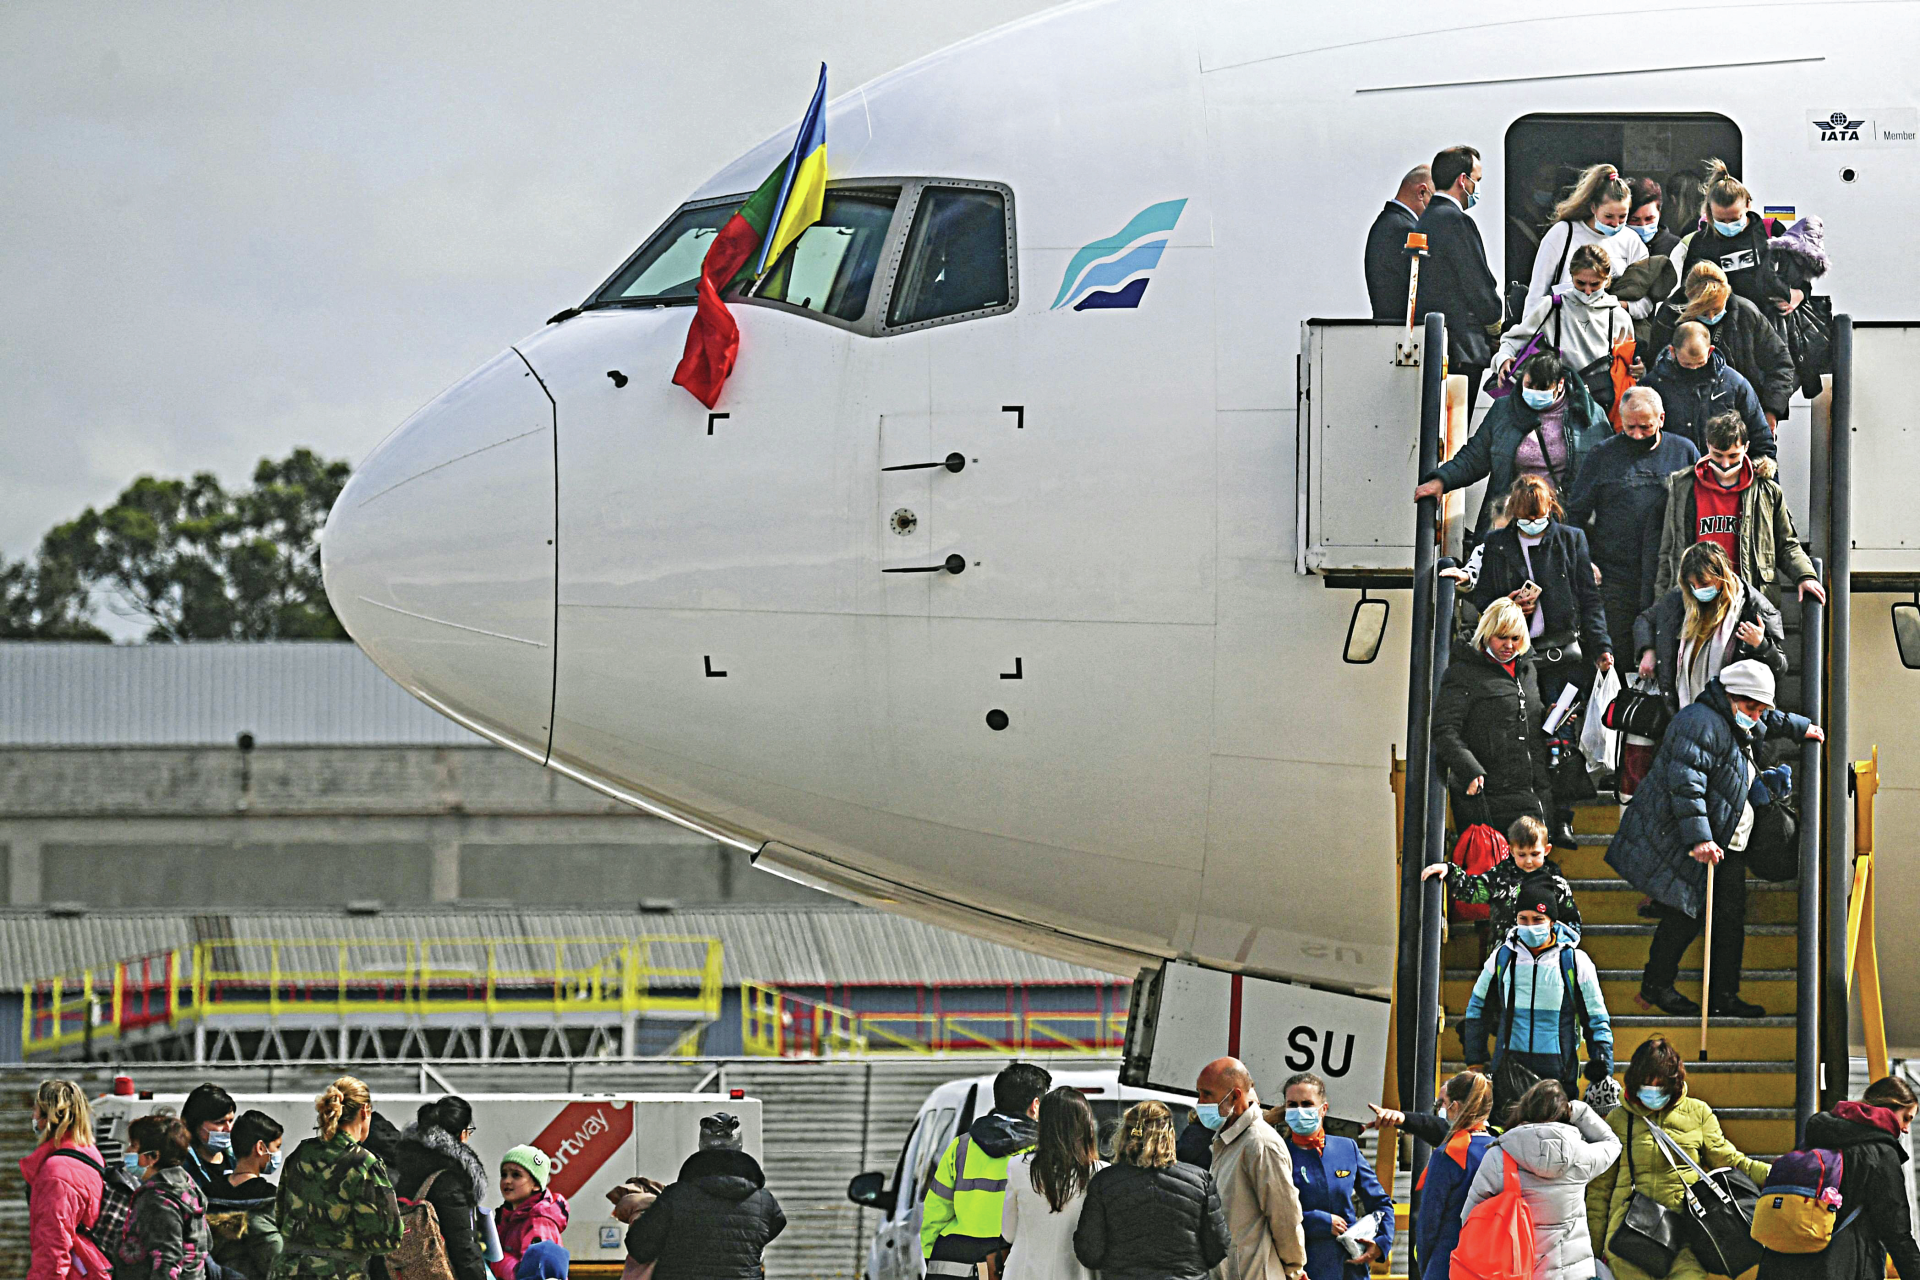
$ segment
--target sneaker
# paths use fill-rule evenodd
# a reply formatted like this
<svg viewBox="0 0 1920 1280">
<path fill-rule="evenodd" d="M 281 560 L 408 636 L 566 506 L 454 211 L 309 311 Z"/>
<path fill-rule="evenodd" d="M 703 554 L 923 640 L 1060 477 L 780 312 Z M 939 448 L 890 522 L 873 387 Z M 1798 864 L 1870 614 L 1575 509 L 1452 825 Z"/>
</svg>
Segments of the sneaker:
<svg viewBox="0 0 1920 1280">
<path fill-rule="evenodd" d="M 1717 1017 L 1746 1018 L 1761 1018 L 1766 1016 L 1766 1011 L 1762 1006 L 1743 1000 L 1736 994 L 1729 995 L 1723 994 L 1712 998 L 1709 1003 L 1710 1016 Z"/>
<path fill-rule="evenodd" d="M 1660 988 L 1650 987 L 1643 983 L 1640 993 L 1641 1000 L 1667 1014 L 1678 1017 L 1698 1016 L 1700 1005 L 1671 986 Z"/>
</svg>

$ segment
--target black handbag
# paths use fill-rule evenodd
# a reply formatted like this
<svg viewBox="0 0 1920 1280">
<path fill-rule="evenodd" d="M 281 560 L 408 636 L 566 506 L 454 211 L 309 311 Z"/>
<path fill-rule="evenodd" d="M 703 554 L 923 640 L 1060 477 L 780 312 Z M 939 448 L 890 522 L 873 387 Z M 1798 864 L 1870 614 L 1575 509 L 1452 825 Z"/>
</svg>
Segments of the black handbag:
<svg viewBox="0 0 1920 1280">
<path fill-rule="evenodd" d="M 1752 1216 L 1760 1190 L 1745 1173 L 1730 1167 L 1706 1172 L 1675 1142 L 1655 1126 L 1650 1126 L 1657 1144 L 1672 1165 L 1675 1151 L 1697 1175 L 1697 1180 L 1685 1187 L 1682 1215 L 1685 1225 L 1682 1238 L 1708 1273 L 1731 1278 L 1759 1265 L 1764 1249 L 1752 1236 Z"/>
<path fill-rule="evenodd" d="M 1809 295 L 1790 313 L 1773 312 L 1768 318 L 1787 345 L 1794 367 L 1800 390 L 1810 399 L 1817 397 L 1823 389 L 1822 374 L 1831 371 L 1831 337 L 1833 306 L 1831 297 Z"/>
<path fill-rule="evenodd" d="M 1604 728 L 1658 741 L 1673 719 L 1667 700 L 1663 693 L 1624 686 L 1603 713 Z"/>
<path fill-rule="evenodd" d="M 1632 1127 L 1636 1117 L 1629 1111 L 1627 1120 L 1626 1151 L 1631 1195 L 1623 1221 L 1606 1244 L 1606 1251 L 1626 1261 L 1656 1280 L 1666 1277 L 1684 1243 L 1682 1239 L 1683 1221 L 1680 1214 L 1638 1190 L 1632 1152 Z M 1649 1125 L 1650 1130 L 1658 1134 L 1657 1126 Z"/>
</svg>

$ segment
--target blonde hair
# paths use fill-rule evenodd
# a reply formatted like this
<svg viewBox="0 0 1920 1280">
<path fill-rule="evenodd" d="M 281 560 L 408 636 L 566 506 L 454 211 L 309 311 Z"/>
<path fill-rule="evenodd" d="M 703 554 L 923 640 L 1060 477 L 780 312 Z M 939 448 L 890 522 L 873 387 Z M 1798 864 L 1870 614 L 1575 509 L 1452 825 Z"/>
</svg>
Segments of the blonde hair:
<svg viewBox="0 0 1920 1280">
<path fill-rule="evenodd" d="M 1684 283 L 1684 293 L 1689 301 L 1680 317 L 1680 322 L 1692 321 L 1724 310 L 1729 304 L 1731 289 L 1724 272 L 1718 264 L 1702 260 L 1691 268 Z"/>
<path fill-rule="evenodd" d="M 1603 285 L 1611 276 L 1612 266 L 1610 254 L 1604 246 L 1598 243 L 1591 243 L 1576 249 L 1571 256 L 1568 266 L 1568 279 L 1574 274 L 1584 270 L 1594 270 L 1601 278 Z"/>
<path fill-rule="evenodd" d="M 1527 618 L 1517 604 L 1507 597 L 1500 597 L 1491 603 L 1482 614 L 1472 642 L 1475 649 L 1485 652 L 1491 639 L 1500 636 L 1515 636 L 1521 641 L 1516 656 L 1526 653 L 1530 647 L 1529 629 Z"/>
<path fill-rule="evenodd" d="M 1727 553 L 1718 542 L 1700 541 L 1690 546 L 1682 556 L 1679 573 L 1684 610 L 1683 639 L 1694 643 L 1697 660 L 1705 660 L 1708 645 L 1733 607 L 1740 584 Z M 1695 581 L 1711 581 L 1721 588 L 1713 601 L 1703 604 L 1694 597 L 1691 587 Z"/>
<path fill-rule="evenodd" d="M 1601 163 L 1589 167 L 1581 173 L 1572 190 L 1553 210 L 1555 221 L 1590 221 L 1599 205 L 1613 201 L 1630 202 L 1631 190 L 1614 165 Z"/>
<path fill-rule="evenodd" d="M 1173 1164 L 1176 1157 L 1176 1142 L 1171 1113 L 1164 1103 L 1150 1100 L 1135 1104 L 1123 1115 L 1115 1145 L 1115 1160 L 1120 1163 L 1149 1168 L 1159 1168 Z"/>
<path fill-rule="evenodd" d="M 355 1123 L 373 1107 L 370 1092 L 364 1083 L 350 1075 L 339 1078 L 315 1098 L 315 1106 L 320 1137 L 328 1141 L 345 1125 Z"/>
<path fill-rule="evenodd" d="M 1732 176 L 1724 161 L 1714 158 L 1705 162 L 1706 174 L 1700 216 L 1703 220 L 1711 221 L 1711 206 L 1716 205 L 1725 208 L 1733 206 L 1736 202 L 1745 201 L 1750 210 L 1754 202 L 1752 194 L 1739 180 Z"/>
<path fill-rule="evenodd" d="M 1467 1070 L 1457 1074 L 1448 1081 L 1443 1090 L 1446 1100 L 1462 1104 L 1461 1112 L 1449 1131 L 1449 1137 L 1485 1123 L 1491 1115 L 1493 1098 L 1492 1084 L 1488 1077 L 1478 1072 Z"/>
<path fill-rule="evenodd" d="M 47 1123 L 41 1144 L 55 1145 L 66 1140 L 88 1146 L 94 1145 L 94 1124 L 88 1100 L 76 1083 L 61 1079 L 46 1079 L 39 1084 L 35 1097 L 35 1108 Z"/>
</svg>

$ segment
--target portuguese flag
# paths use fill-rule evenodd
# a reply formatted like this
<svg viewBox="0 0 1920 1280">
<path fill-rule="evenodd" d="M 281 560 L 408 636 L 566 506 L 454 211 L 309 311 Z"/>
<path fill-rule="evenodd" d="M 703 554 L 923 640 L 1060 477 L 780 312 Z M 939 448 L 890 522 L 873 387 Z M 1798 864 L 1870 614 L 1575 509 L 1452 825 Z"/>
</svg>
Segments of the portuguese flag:
<svg viewBox="0 0 1920 1280">
<path fill-rule="evenodd" d="M 822 65 L 814 97 L 801 123 L 790 155 L 775 168 L 721 229 L 705 254 L 697 289 L 697 304 L 682 357 L 671 380 L 712 410 L 738 358 L 739 330 L 720 294 L 739 281 L 758 278 L 822 213 L 826 179 L 826 146 L 824 118 L 826 67 Z"/>
</svg>

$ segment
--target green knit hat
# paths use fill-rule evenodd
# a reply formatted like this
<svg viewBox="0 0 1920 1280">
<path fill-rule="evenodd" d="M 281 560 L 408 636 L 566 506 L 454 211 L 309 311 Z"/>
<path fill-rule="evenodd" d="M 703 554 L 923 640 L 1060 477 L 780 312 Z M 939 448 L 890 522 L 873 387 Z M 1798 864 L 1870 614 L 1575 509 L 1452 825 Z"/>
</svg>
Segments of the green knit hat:
<svg viewBox="0 0 1920 1280">
<path fill-rule="evenodd" d="M 547 1153 L 532 1145 L 520 1145 L 509 1150 L 502 1158 L 502 1165 L 516 1165 L 527 1171 L 540 1189 L 546 1190 L 551 1176 L 551 1160 Z"/>
</svg>

